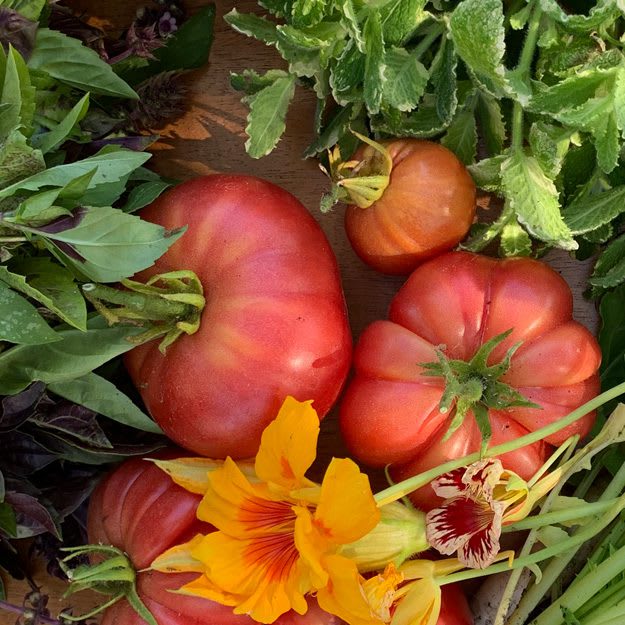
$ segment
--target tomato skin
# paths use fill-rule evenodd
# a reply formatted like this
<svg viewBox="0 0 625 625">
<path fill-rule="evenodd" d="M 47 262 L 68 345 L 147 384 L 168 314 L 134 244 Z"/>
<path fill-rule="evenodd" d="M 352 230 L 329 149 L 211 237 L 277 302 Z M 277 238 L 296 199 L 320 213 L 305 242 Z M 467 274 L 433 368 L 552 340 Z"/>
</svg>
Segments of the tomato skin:
<svg viewBox="0 0 625 625">
<path fill-rule="evenodd" d="M 232 608 L 201 598 L 170 593 L 196 577 L 197 573 L 179 573 L 171 574 L 140 570 L 147 568 L 155 557 L 170 547 L 189 540 L 198 533 L 209 533 L 213 527 L 196 519 L 195 512 L 201 497 L 179 487 L 166 474 L 150 461 L 135 458 L 126 461 L 98 485 L 90 500 L 88 519 L 89 543 L 115 546 L 127 553 L 137 571 L 137 588 L 139 595 L 160 625 L 254 625 L 255 621 L 244 615 L 235 615 Z M 314 601 L 309 601 L 309 610 L 303 617 L 293 612 L 285 613 L 275 622 L 279 625 L 338 625 L 340 619 L 321 610 Z M 100 625 L 146 625 L 124 599 L 104 611 Z M 180 452 L 170 451 L 158 456 L 174 458 L 180 456 Z"/>
<path fill-rule="evenodd" d="M 381 198 L 368 208 L 348 205 L 345 215 L 346 232 L 352 246 L 360 258 L 368 265 L 381 272 L 391 274 L 407 274 L 424 260 L 451 249 L 465 237 L 474 219 L 476 188 L 467 170 L 452 152 L 439 144 L 428 141 L 407 138 L 382 143 L 388 151 L 393 163 L 389 184 Z M 353 157 L 358 161 L 372 148 L 368 146 Z"/>
<path fill-rule="evenodd" d="M 478 450 L 482 439 L 471 412 L 450 439 L 443 441 L 450 418 L 437 409 L 443 390 L 443 378 L 423 376 L 419 363 L 436 361 L 435 346 L 440 346 L 449 357 L 468 361 L 485 341 L 513 327 L 513 332 L 491 353 L 490 364 L 500 361 L 511 346 L 523 340 L 502 380 L 541 406 L 543 410 L 519 407 L 489 411 L 493 445 L 514 439 L 560 418 L 598 394 L 601 352 L 597 341 L 582 325 L 572 320 L 572 296 L 567 283 L 544 263 L 525 258 L 498 260 L 464 252 L 450 252 L 426 263 L 413 272 L 391 303 L 388 321 L 376 321 L 365 329 L 354 352 L 355 375 L 345 391 L 340 410 L 341 430 L 351 452 L 361 461 L 377 467 L 392 463 L 391 474 L 396 481 Z M 538 469 L 552 448 L 573 434 L 587 435 L 595 418 L 591 413 L 570 426 L 540 442 L 502 456 L 503 465 L 527 479 Z M 412 500 L 426 510 L 438 503 L 430 486 L 413 493 Z"/>
<path fill-rule="evenodd" d="M 437 625 L 473 625 L 474 620 L 465 595 L 461 588 L 458 584 L 446 584 L 441 587 L 442 594 L 441 601 L 441 609 L 437 623 Z"/>
<path fill-rule="evenodd" d="M 289 394 L 301 401 L 312 399 L 320 418 L 330 409 L 343 385 L 351 361 L 351 337 L 336 259 L 322 230 L 300 202 L 280 187 L 261 179 L 240 175 L 214 175 L 193 179 L 175 187 L 142 212 L 142 217 L 170 229 L 188 224 L 188 230 L 141 278 L 185 267 L 195 272 L 203 284 L 207 301 L 197 334 L 180 337 L 162 356 L 155 341 L 138 347 L 127 354 L 125 364 L 150 413 L 170 438 L 183 447 L 210 457 L 251 457 L 257 450 L 262 432 Z"/>
</svg>

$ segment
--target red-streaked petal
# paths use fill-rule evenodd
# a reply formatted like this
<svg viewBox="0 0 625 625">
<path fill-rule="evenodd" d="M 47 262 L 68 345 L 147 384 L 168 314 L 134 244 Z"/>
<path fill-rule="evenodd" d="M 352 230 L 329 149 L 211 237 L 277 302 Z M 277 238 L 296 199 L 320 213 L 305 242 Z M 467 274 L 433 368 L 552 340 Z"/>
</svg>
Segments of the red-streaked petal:
<svg viewBox="0 0 625 625">
<path fill-rule="evenodd" d="M 426 516 L 426 533 L 429 544 L 442 554 L 447 555 L 453 554 L 469 541 L 472 536 L 486 530 L 493 524 L 495 513 L 493 509 L 487 502 L 477 501 L 466 498 L 457 498 L 445 501 L 442 507 L 431 510 Z"/>
<path fill-rule="evenodd" d="M 474 463 L 467 467 L 462 480 L 469 492 L 477 499 L 483 499 L 488 502 L 493 501 L 493 492 L 495 487 L 504 471 L 502 463 L 499 459 L 488 458 Z"/>
<path fill-rule="evenodd" d="M 488 526 L 472 535 L 458 550 L 458 559 L 468 567 L 476 569 L 484 569 L 494 562 L 500 549 L 499 539 L 501 534 L 502 510 L 494 513 L 492 521 Z M 497 508 L 502 507 L 497 504 Z"/>
<path fill-rule="evenodd" d="M 442 475 L 431 482 L 431 486 L 436 495 L 444 499 L 451 499 L 463 496 L 467 490 L 467 486 L 464 482 L 463 479 L 466 470 L 465 466 Z"/>
</svg>

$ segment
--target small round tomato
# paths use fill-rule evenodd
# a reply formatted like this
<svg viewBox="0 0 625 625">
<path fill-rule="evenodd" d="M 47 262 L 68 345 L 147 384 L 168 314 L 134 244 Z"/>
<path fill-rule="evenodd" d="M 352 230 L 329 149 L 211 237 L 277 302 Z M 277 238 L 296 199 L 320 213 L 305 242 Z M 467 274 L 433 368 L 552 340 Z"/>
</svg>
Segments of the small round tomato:
<svg viewBox="0 0 625 625">
<path fill-rule="evenodd" d="M 481 449 L 482 436 L 474 415 L 479 407 L 476 403 L 450 437 L 445 438 L 459 403 L 454 402 L 447 413 L 439 408 L 446 382 L 424 367 L 424 363 L 437 363 L 441 352 L 451 361 L 469 362 L 486 342 L 500 336 L 500 341 L 492 350 L 485 365 L 492 366 L 502 362 L 514 344 L 521 343 L 498 378 L 490 381 L 472 371 L 470 378 L 484 388 L 498 380 L 533 405 L 488 405 L 480 398 L 492 433 L 491 446 L 511 440 L 555 421 L 592 398 L 599 390 L 598 370 L 602 353 L 596 340 L 586 328 L 572 319 L 572 294 L 565 280 L 547 265 L 528 258 L 495 259 L 463 252 L 451 252 L 424 263 L 413 272 L 391 303 L 388 321 L 375 321 L 362 334 L 354 355 L 355 376 L 346 389 L 340 409 L 341 430 L 352 453 L 363 462 L 377 467 L 392 464 L 391 473 L 396 481 Z M 554 445 L 559 445 L 572 434 L 587 435 L 595 416 L 591 413 L 541 442 L 503 455 L 503 465 L 527 480 L 538 469 Z M 413 501 L 425 509 L 435 506 L 437 499 L 429 486 L 413 494 Z"/>
<path fill-rule="evenodd" d="M 192 270 L 202 281 L 206 303 L 197 333 L 179 337 L 162 355 L 155 340 L 129 351 L 124 362 L 151 415 L 175 443 L 208 457 L 250 457 L 257 451 L 263 429 L 272 420 L 288 394 L 302 401 L 312 399 L 320 418 L 330 409 L 342 387 L 351 362 L 351 337 L 336 259 L 323 231 L 305 208 L 293 195 L 267 181 L 244 175 L 213 175 L 190 180 L 169 191 L 141 213 L 143 218 L 171 230 L 188 225 L 186 232 L 141 278 L 182 269 Z"/>
<path fill-rule="evenodd" d="M 124 551 L 129 557 L 137 573 L 137 591 L 140 597 L 159 625 L 255 625 L 249 616 L 234 614 L 232 608 L 203 598 L 172 593 L 198 576 L 197 573 L 164 573 L 146 570 L 157 556 L 173 546 L 188 541 L 198 533 L 209 533 L 213 527 L 196 519 L 196 509 L 201 497 L 185 490 L 177 485 L 153 463 L 142 459 L 131 459 L 122 464 L 98 486 L 90 500 L 88 520 L 89 541 L 93 544 L 112 545 Z M 283 615 L 276 621 L 276 625 L 338 625 L 338 618 L 321 610 L 315 601 L 309 601 L 309 610 L 303 617 L 291 611 Z M 145 625 L 145 621 L 122 599 L 104 612 L 100 625 Z M 180 454 L 170 452 L 166 457 L 175 457 Z"/>
<path fill-rule="evenodd" d="M 346 209 L 345 218 L 346 233 L 356 253 L 366 264 L 379 271 L 390 274 L 407 274 L 424 260 L 451 249 L 465 237 L 474 219 L 476 190 L 473 180 L 464 166 L 452 152 L 438 143 L 408 138 L 382 142 L 392 162 L 388 185 L 379 199 L 365 209 L 351 203 Z M 368 145 L 354 155 L 354 161 L 364 162 L 371 158 L 374 147 Z"/>
</svg>

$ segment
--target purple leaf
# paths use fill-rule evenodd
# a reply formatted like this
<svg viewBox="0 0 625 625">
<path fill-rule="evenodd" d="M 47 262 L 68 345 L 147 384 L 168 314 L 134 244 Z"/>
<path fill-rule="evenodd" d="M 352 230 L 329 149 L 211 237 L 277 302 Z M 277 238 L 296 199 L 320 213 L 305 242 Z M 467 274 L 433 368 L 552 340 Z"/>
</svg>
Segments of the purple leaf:
<svg viewBox="0 0 625 625">
<path fill-rule="evenodd" d="M 12 431 L 2 435 L 1 441 L 2 447 L 2 453 L 0 453 L 0 467 L 8 473 L 19 475 L 29 475 L 45 467 L 55 461 L 56 457 L 41 445 L 31 436 L 25 432 L 17 431 Z"/>
<path fill-rule="evenodd" d="M 44 395 L 45 388 L 45 384 L 41 382 L 35 382 L 26 389 L 18 394 L 2 398 L 0 413 L 0 432 L 10 431 L 17 428 L 29 418 L 34 412 Z"/>
<path fill-rule="evenodd" d="M 48 532 L 60 538 L 58 529 L 48 509 L 41 504 L 35 497 L 27 494 L 8 491 L 5 497 L 5 501 L 11 505 L 15 514 L 17 523 L 17 537 L 20 538 L 35 536 L 42 533 Z"/>
</svg>

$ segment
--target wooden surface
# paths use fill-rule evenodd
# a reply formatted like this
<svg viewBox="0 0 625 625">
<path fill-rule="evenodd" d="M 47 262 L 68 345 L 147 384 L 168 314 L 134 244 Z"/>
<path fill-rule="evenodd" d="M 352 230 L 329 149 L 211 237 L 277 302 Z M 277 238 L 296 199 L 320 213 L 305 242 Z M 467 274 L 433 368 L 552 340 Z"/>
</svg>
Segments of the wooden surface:
<svg viewBox="0 0 625 625">
<path fill-rule="evenodd" d="M 217 1 L 217 14 L 214 42 L 209 65 L 190 74 L 187 80 L 189 88 L 189 110 L 179 121 L 164 130 L 150 165 L 165 176 L 181 179 L 216 172 L 242 172 L 264 177 L 284 187 L 300 199 L 317 219 L 329 239 L 338 259 L 353 333 L 355 340 L 367 324 L 376 319 L 384 318 L 390 300 L 405 279 L 384 276 L 369 269 L 358 259 L 347 241 L 343 226 L 343 213 L 339 206 L 330 215 L 321 215 L 318 210 L 319 199 L 328 186 L 315 161 L 303 161 L 301 155 L 312 138 L 312 123 L 315 101 L 313 94 L 299 87 L 287 119 L 287 133 L 274 153 L 260 160 L 252 160 L 244 151 L 246 117 L 247 112 L 238 95 L 229 87 L 229 72 L 252 68 L 260 71 L 284 66 L 282 60 L 274 50 L 231 31 L 222 16 L 234 6 L 234 2 Z M 565 253 L 550 253 L 548 259 L 568 280 L 574 292 L 576 318 L 596 330 L 596 316 L 593 306 L 584 300 L 581 294 L 585 285 L 587 266 L 571 259 Z M 121 25 L 129 23 L 137 7 L 146 3 L 126 0 L 72 0 L 64 3 L 95 16 L 102 24 Z M 324 458 L 345 453 L 338 434 L 335 415 L 331 413 L 324 422 L 320 444 L 320 456 Z M 54 614 L 61 604 L 58 598 L 62 591 L 62 585 L 47 578 L 39 572 L 37 578 L 51 594 L 51 610 Z M 10 601 L 21 603 L 26 585 L 11 583 L 9 587 Z M 94 597 L 85 594 L 71 600 L 79 611 L 93 604 Z M 256 10 L 258 3 L 246 0 L 235 3 L 240 12 Z M 15 623 L 15 616 L 0 612 L 0 625 Z M 188 0 L 185 4 L 191 11 L 208 3 L 201 0 Z M 380 475 L 374 475 L 374 482 L 380 484 Z"/>
</svg>

